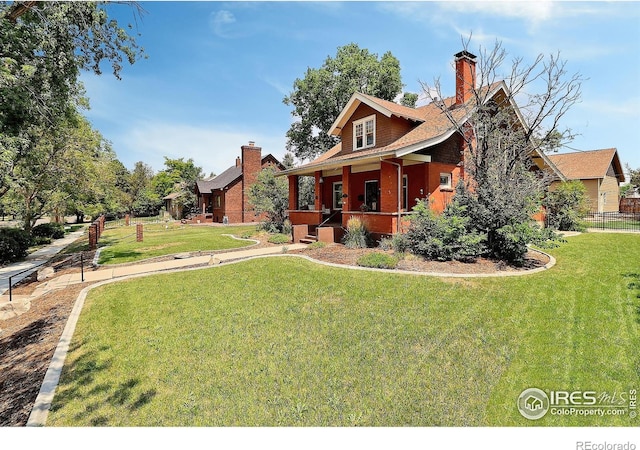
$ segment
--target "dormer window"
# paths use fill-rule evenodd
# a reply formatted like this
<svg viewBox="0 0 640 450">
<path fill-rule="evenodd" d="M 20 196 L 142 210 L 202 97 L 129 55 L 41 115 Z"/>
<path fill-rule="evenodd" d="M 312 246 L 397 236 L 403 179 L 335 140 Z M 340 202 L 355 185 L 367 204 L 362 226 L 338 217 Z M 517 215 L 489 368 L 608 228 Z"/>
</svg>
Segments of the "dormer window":
<svg viewBox="0 0 640 450">
<path fill-rule="evenodd" d="M 354 150 L 358 150 L 375 146 L 375 115 L 373 115 L 353 122 L 354 136 L 354 141 L 353 146 Z"/>
</svg>

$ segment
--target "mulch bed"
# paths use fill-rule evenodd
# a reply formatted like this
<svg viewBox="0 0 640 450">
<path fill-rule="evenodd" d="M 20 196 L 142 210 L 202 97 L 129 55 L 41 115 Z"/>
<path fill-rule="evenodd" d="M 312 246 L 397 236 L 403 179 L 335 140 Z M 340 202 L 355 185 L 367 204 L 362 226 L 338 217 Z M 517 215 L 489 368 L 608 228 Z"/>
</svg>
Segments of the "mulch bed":
<svg viewBox="0 0 640 450">
<path fill-rule="evenodd" d="M 500 261 L 496 261 L 484 258 L 480 258 L 471 264 L 457 261 L 429 261 L 409 254 L 399 261 L 397 269 L 409 271 L 433 273 L 474 274 L 488 274 L 504 272 L 519 272 L 534 269 L 543 266 L 549 262 L 548 256 L 538 252 L 530 250 L 526 257 L 525 264 L 521 267 L 512 266 Z M 336 264 L 349 265 L 353 266 L 357 265 L 357 260 L 363 255 L 374 252 L 393 254 L 393 252 L 370 248 L 364 249 L 349 249 L 340 244 L 332 244 L 325 247 L 312 249 L 308 248 L 297 252 L 318 260 Z"/>
<path fill-rule="evenodd" d="M 21 315 L 0 322 L 0 426 L 25 426 L 47 369 L 74 303 L 81 290 L 90 283 L 84 283 L 48 293 L 34 300 L 29 311 Z M 524 267 L 512 267 L 500 262 L 482 259 L 474 263 L 424 261 L 415 257 L 407 257 L 399 262 L 398 269 L 414 271 L 469 274 L 492 273 L 508 271 L 520 271 L 540 267 L 549 262 L 548 257 L 539 253 L 530 251 Z M 321 248 L 315 248 L 289 252 L 303 254 L 317 260 L 346 265 L 355 265 L 358 258 L 364 254 L 382 251 L 378 249 L 349 249 L 338 243 Z M 64 261 L 61 256 L 50 263 L 56 266 L 56 276 L 66 273 L 79 271 L 79 259 L 66 257 Z M 39 284 L 34 277 L 25 280 L 13 289 L 15 295 L 29 295 Z M 172 259 L 173 255 L 143 261 L 148 262 Z M 87 265 L 91 262 L 92 255 L 85 254 L 85 261 Z M 276 245 L 261 241 L 260 247 Z"/>
</svg>

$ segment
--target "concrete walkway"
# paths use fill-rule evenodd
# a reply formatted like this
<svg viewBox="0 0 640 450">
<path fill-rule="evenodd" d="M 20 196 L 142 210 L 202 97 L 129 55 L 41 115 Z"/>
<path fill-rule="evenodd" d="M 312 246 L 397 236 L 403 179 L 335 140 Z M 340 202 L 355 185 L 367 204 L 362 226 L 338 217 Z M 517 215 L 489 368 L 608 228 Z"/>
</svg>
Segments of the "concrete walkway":
<svg viewBox="0 0 640 450">
<path fill-rule="evenodd" d="M 12 284 L 14 285 L 23 279 L 29 276 L 41 266 L 45 264 L 52 258 L 65 248 L 84 235 L 85 229 L 70 233 L 63 238 L 55 240 L 50 244 L 28 255 L 24 261 L 8 265 L 4 267 L 0 268 L 0 296 L 4 294 L 9 288 L 9 277 L 12 277 Z"/>
<path fill-rule="evenodd" d="M 86 282 L 93 283 L 136 275 L 154 273 L 196 266 L 216 265 L 225 262 L 260 256 L 279 254 L 283 253 L 283 247 L 275 246 L 274 247 L 252 248 L 245 250 L 239 250 L 211 255 L 179 258 L 160 262 L 146 263 L 100 269 L 91 271 L 85 271 L 83 281 L 81 272 L 62 275 L 48 280 L 37 286 L 31 295 L 13 295 L 10 303 L 8 294 L 0 295 L 0 320 L 4 320 L 24 313 L 30 309 L 31 302 L 37 298 L 51 291 L 65 288 L 70 285 Z M 306 244 L 291 244 L 284 246 L 289 250 L 296 250 L 306 248 Z M 24 275 L 31 273 L 48 260 L 38 261 L 39 265 Z"/>
<path fill-rule="evenodd" d="M 270 255 L 283 253 L 282 247 L 266 247 L 253 249 L 232 251 L 224 253 L 202 256 L 196 256 L 151 263 L 143 263 L 118 267 L 108 268 L 104 268 L 97 270 L 84 273 L 84 282 L 95 282 L 134 275 L 159 272 L 192 266 L 213 265 L 234 260 L 244 259 L 257 256 Z M 76 284 L 82 282 L 81 277 L 81 273 L 74 273 L 60 276 L 52 279 L 48 282 L 43 284 L 41 288 L 50 290 L 63 288 L 71 284 Z M 291 244 L 285 246 L 289 250 L 296 250 L 306 248 L 306 244 Z"/>
</svg>

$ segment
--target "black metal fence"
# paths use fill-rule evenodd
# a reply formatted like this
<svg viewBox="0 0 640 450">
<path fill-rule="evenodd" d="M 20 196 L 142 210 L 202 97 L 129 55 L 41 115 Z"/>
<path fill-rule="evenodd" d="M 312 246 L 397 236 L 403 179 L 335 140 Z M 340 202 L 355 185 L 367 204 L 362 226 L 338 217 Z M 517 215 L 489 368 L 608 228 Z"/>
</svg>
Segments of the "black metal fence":
<svg viewBox="0 0 640 450">
<path fill-rule="evenodd" d="M 640 231 L 640 213 L 603 212 L 605 213 L 590 212 L 583 219 L 587 228 L 606 230 Z"/>
</svg>

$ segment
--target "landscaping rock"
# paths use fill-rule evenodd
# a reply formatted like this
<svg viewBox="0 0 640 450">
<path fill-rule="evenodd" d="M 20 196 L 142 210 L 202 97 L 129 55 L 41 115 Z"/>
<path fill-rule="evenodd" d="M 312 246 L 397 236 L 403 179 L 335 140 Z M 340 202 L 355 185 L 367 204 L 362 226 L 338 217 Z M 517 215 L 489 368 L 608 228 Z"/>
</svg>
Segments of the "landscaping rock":
<svg viewBox="0 0 640 450">
<path fill-rule="evenodd" d="M 16 298 L 13 302 L 8 303 L 0 304 L 0 320 L 6 320 L 11 318 L 16 317 L 26 312 L 30 309 L 31 303 L 29 299 L 20 299 Z"/>
<path fill-rule="evenodd" d="M 37 271 L 37 281 L 42 281 L 53 276 L 55 272 L 54 268 L 52 267 L 46 267 Z"/>
<path fill-rule="evenodd" d="M 179 253 L 174 255 L 174 259 L 186 259 L 191 257 L 191 254 L 189 253 Z"/>
</svg>

